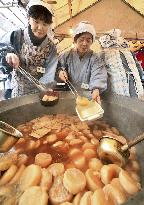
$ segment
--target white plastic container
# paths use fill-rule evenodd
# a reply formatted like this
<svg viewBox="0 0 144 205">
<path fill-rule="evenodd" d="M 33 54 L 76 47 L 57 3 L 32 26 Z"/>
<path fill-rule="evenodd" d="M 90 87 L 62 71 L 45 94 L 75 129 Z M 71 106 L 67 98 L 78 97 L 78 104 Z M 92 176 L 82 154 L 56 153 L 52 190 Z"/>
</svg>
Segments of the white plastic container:
<svg viewBox="0 0 144 205">
<path fill-rule="evenodd" d="M 88 121 L 98 119 L 102 117 L 103 117 L 104 111 L 100 105 L 96 102 L 92 100 L 93 101 L 89 101 L 88 105 L 84 106 L 77 105 L 76 107 L 76 111 L 78 116 L 81 121 Z"/>
</svg>

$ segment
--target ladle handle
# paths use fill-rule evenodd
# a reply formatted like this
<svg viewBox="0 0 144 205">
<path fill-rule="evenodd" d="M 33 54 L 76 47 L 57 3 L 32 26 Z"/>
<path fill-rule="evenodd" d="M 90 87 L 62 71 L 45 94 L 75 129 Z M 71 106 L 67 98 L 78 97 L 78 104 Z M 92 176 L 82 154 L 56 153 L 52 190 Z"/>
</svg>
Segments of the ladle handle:
<svg viewBox="0 0 144 205">
<path fill-rule="evenodd" d="M 128 150 L 130 148 L 135 145 L 144 140 L 144 133 L 142 133 L 142 134 L 134 138 L 132 141 L 128 142 L 129 143 L 121 147 L 121 150 L 124 151 Z"/>
</svg>

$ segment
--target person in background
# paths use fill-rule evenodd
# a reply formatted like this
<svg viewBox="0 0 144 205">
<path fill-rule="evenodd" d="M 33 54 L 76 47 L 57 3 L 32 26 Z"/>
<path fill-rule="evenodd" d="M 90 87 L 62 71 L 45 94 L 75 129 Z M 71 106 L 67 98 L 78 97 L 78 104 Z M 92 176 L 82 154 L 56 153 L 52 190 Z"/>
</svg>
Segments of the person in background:
<svg viewBox="0 0 144 205">
<path fill-rule="evenodd" d="M 12 90 L 11 87 L 11 77 L 12 77 L 11 73 L 12 69 L 10 65 L 7 64 L 5 60 L 5 56 L 7 51 L 8 50 L 12 52 L 13 50 L 13 48 L 9 46 L 5 45 L 7 44 L 0 43 L 0 69 L 1 75 L 4 81 L 4 88 L 3 86 L 4 92 L 4 99 L 10 99 L 11 97 Z"/>
<path fill-rule="evenodd" d="M 92 44 L 95 40 L 96 34 L 94 27 L 89 22 L 83 21 L 76 25 L 76 26 L 73 31 L 73 38 L 75 47 L 72 49 L 60 55 L 58 64 L 56 72 L 56 80 L 60 80 L 65 81 L 68 79 L 77 87 L 81 87 L 82 89 L 91 91 L 91 97 L 99 103 L 100 103 L 100 93 L 102 93 L 107 87 L 107 73 L 105 68 L 104 65 L 103 59 L 100 53 L 94 53 L 90 48 Z"/>
<path fill-rule="evenodd" d="M 20 96 L 24 95 L 38 92 L 37 88 L 26 78 L 18 71 L 18 67 L 20 66 L 23 68 L 42 83 L 45 84 L 49 83 L 54 82 L 54 78 L 57 64 L 57 53 L 56 48 L 54 44 L 50 39 L 47 34 L 51 24 L 52 24 L 52 11 L 49 4 L 41 0 L 30 0 L 27 6 L 28 20 L 28 26 L 24 30 L 20 29 L 15 31 L 13 31 L 7 34 L 2 38 L 1 43 L 5 43 L 7 45 L 11 45 L 12 49 L 7 49 L 5 57 L 6 62 L 14 68 L 12 74 L 11 84 L 12 90 L 12 97 Z"/>
<path fill-rule="evenodd" d="M 99 38 L 101 45 L 104 50 L 105 56 L 105 61 L 106 67 L 108 74 L 108 90 L 110 93 L 114 93 L 120 95 L 132 97 L 136 97 L 143 100 L 144 92 L 141 80 L 142 76 L 142 69 L 140 65 L 134 55 L 129 49 L 129 46 L 127 41 L 121 37 L 121 31 L 118 29 L 112 29 Z"/>
<path fill-rule="evenodd" d="M 141 66 L 144 72 L 144 46 L 140 48 L 136 51 L 134 53 Z"/>
</svg>

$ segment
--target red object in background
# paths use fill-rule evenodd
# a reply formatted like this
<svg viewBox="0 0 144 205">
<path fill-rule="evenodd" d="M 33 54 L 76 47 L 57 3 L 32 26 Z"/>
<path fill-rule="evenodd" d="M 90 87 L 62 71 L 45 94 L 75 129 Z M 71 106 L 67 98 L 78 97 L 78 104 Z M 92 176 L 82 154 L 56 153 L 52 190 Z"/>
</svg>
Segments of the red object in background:
<svg viewBox="0 0 144 205">
<path fill-rule="evenodd" d="M 144 71 L 144 48 L 141 49 L 135 53 L 137 59 L 140 63 Z"/>
</svg>

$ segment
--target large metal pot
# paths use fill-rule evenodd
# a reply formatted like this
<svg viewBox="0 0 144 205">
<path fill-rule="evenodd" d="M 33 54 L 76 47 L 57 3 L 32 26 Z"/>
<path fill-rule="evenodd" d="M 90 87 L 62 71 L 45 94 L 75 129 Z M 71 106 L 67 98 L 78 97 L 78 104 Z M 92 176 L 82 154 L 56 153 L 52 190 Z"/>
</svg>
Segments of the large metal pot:
<svg viewBox="0 0 144 205">
<path fill-rule="evenodd" d="M 25 122 L 35 118 L 44 114 L 55 114 L 60 113 L 75 114 L 75 101 L 73 97 L 69 92 L 62 92 L 60 95 L 59 103 L 52 107 L 45 107 L 40 104 L 38 95 L 33 95 L 25 96 L 5 101 L 0 102 L 0 120 L 7 122 L 14 126 Z M 129 138 L 133 138 L 137 135 L 144 132 L 144 103 L 138 100 L 125 97 L 115 96 L 104 96 L 102 103 L 102 105 L 105 111 L 104 118 L 110 124 L 117 127 L 123 134 Z M 126 205 L 143 205 L 144 203 L 144 146 L 143 142 L 136 146 L 137 150 L 138 159 L 140 163 L 141 167 L 141 174 L 142 184 L 143 190 L 136 195 L 130 198 Z"/>
</svg>

